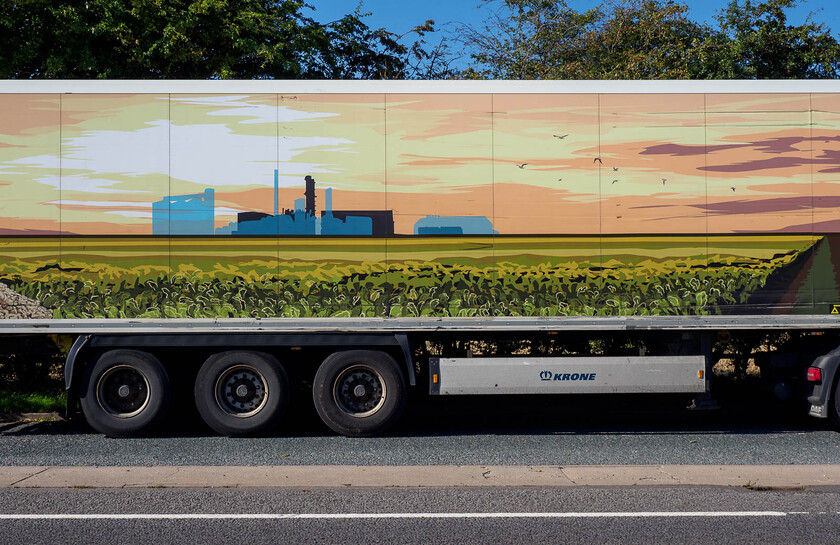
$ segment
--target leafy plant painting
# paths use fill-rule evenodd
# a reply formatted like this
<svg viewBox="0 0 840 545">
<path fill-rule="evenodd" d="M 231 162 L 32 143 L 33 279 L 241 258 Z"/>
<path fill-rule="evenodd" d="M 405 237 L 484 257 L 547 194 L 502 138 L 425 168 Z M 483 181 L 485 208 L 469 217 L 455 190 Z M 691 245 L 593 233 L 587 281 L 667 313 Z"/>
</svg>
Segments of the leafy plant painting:
<svg viewBox="0 0 840 545">
<path fill-rule="evenodd" d="M 811 237 L 767 238 L 763 241 L 727 238 L 715 254 L 697 255 L 695 245 L 676 245 L 662 238 L 639 240 L 627 247 L 643 247 L 634 253 L 601 247 L 565 256 L 563 240 L 541 241 L 541 255 L 525 247 L 488 260 L 485 251 L 437 259 L 428 257 L 449 252 L 447 238 L 431 242 L 425 249 L 409 248 L 419 259 L 364 260 L 371 255 L 362 253 L 356 263 L 328 256 L 321 260 L 304 260 L 297 254 L 281 260 L 274 251 L 255 258 L 252 253 L 213 262 L 211 242 L 204 241 L 205 253 L 179 257 L 180 262 L 167 267 L 143 261 L 142 255 L 132 261 L 111 252 L 111 262 L 101 260 L 108 255 L 91 255 L 87 261 L 77 254 L 53 269 L 40 256 L 5 260 L 0 280 L 52 310 L 54 318 L 72 318 L 377 317 L 563 316 L 627 316 L 716 314 L 748 305 L 750 296 L 765 287 L 770 274 L 794 263 L 813 243 Z M 396 249 L 389 254 L 400 257 Z"/>
</svg>

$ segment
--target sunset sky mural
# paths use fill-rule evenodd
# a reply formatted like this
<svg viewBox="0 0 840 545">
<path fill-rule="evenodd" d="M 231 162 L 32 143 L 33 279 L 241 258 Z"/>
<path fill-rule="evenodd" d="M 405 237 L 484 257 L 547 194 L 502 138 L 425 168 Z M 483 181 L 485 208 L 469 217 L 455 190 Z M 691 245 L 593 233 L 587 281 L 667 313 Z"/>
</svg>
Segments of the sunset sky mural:
<svg viewBox="0 0 840 545">
<path fill-rule="evenodd" d="M 240 95 L 130 94 L 0 94 L 0 234 L 85 234 L 148 235 L 152 233 L 152 204 L 168 196 L 215 191 L 215 226 L 227 225 L 242 212 L 274 213 L 274 169 L 278 171 L 278 201 L 287 207 L 303 196 L 303 178 L 308 175 L 316 179 L 316 201 L 322 211 L 327 188 L 331 188 L 335 209 L 393 211 L 395 234 L 412 234 L 415 223 L 426 216 L 485 216 L 500 234 L 689 234 L 757 232 L 821 233 L 840 232 L 840 97 L 833 95 L 733 94 L 273 94 Z"/>
</svg>

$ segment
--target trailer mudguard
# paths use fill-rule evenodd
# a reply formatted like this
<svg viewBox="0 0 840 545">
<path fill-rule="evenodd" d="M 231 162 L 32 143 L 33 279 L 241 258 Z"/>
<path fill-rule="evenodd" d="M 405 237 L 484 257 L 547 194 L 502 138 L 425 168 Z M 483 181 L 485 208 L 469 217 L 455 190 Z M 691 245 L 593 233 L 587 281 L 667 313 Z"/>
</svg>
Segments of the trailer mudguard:
<svg viewBox="0 0 840 545">
<path fill-rule="evenodd" d="M 74 380 L 76 368 L 76 362 L 82 352 L 89 343 L 93 335 L 80 335 L 74 342 L 66 358 L 64 368 L 65 386 L 67 394 L 65 412 L 65 418 L 70 419 L 75 413 L 75 405 L 77 401 L 77 395 L 73 387 L 75 384 Z"/>
</svg>

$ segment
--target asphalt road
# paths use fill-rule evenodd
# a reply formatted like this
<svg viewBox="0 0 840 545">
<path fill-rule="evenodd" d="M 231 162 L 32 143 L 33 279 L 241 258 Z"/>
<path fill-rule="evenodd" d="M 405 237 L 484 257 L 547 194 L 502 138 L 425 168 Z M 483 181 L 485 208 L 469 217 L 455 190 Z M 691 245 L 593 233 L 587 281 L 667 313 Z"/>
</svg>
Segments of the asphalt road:
<svg viewBox="0 0 840 545">
<path fill-rule="evenodd" d="M 214 488 L 131 488 L 0 488 L 0 543 L 231 543 L 558 543 L 760 543 L 831 542 L 840 529 L 840 491 L 835 487 L 790 490 L 746 488 L 740 483 L 729 487 L 617 486 L 446 487 Z M 289 414 L 286 425 L 267 437 L 230 439 L 214 435 L 188 411 L 172 413 L 167 427 L 154 437 L 110 440 L 76 421 L 0 424 L 0 466 L 363 465 L 492 465 L 496 466 L 701 464 L 840 464 L 840 435 L 825 422 L 806 417 L 803 408 L 743 401 L 712 411 L 685 411 L 685 400 L 657 398 L 498 398 L 428 398 L 417 401 L 398 427 L 385 437 L 359 439 L 334 436 L 306 409 Z"/>
<path fill-rule="evenodd" d="M 840 464 L 840 435 L 826 422 L 807 417 L 801 407 L 746 403 L 712 411 L 686 411 L 683 400 L 652 399 L 642 402 L 635 398 L 596 402 L 589 398 L 528 398 L 429 398 L 416 403 L 396 429 L 382 438 L 348 438 L 336 436 L 306 411 L 289 414 L 288 424 L 269 436 L 254 438 L 227 438 L 217 436 L 193 418 L 175 419 L 156 437 L 110 440 L 79 422 L 53 422 L 0 425 L 0 465 L 19 466 L 86 465 L 123 466 L 192 465 L 576 465 L 605 464 L 634 465 L 682 464 Z"/>
<path fill-rule="evenodd" d="M 497 543 L 829 543 L 840 530 L 840 491 L 805 492 L 760 492 L 739 488 L 706 488 L 614 487 L 609 489 L 593 488 L 346 489 L 334 488 L 306 490 L 146 489 L 122 490 L 73 489 L 0 489 L 0 543 L 180 543 L 186 542 L 219 543 Z"/>
</svg>

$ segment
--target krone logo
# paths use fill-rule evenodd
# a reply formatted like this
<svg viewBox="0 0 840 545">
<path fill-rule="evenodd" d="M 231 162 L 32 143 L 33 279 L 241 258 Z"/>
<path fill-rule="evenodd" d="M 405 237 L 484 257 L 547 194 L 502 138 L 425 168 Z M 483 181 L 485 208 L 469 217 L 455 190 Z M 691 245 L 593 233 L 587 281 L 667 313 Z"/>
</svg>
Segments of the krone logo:
<svg viewBox="0 0 840 545">
<path fill-rule="evenodd" d="M 539 376 L 542 381 L 548 381 L 552 380 L 553 375 L 551 371 L 545 370 L 541 372 Z"/>
</svg>

